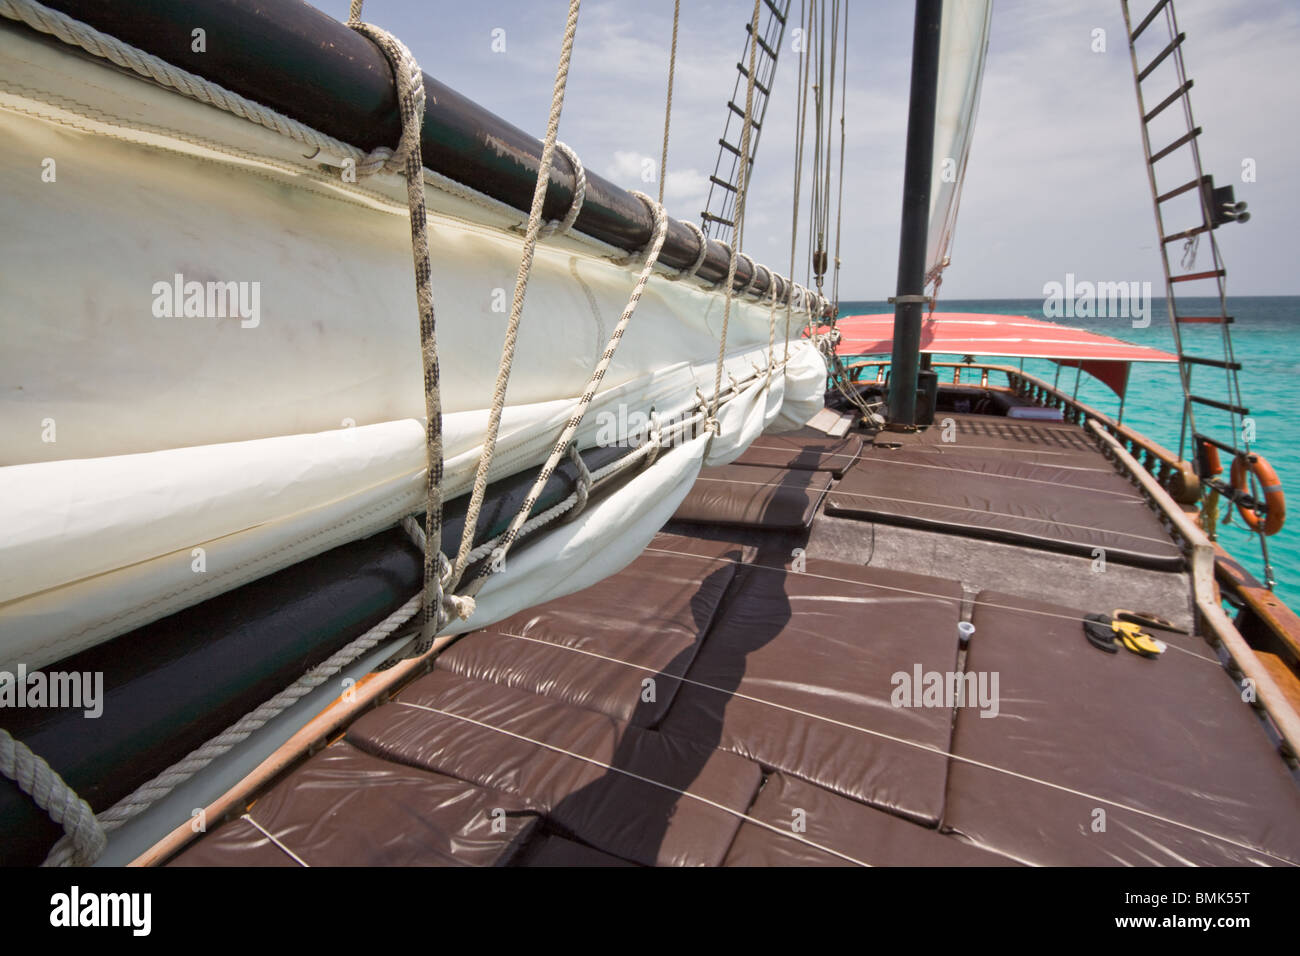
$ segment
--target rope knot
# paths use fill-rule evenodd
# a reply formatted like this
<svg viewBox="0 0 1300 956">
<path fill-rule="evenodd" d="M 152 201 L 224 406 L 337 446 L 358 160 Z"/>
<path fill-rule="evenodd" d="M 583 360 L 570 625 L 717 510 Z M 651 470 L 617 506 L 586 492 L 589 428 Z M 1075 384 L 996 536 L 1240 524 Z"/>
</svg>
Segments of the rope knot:
<svg viewBox="0 0 1300 956">
<path fill-rule="evenodd" d="M 474 598 L 470 596 L 460 596 L 452 594 L 444 594 L 442 611 L 448 621 L 454 618 L 461 620 L 468 620 L 476 609 L 476 603 Z"/>
<path fill-rule="evenodd" d="M 668 217 L 664 206 L 653 198 L 642 192 L 633 190 L 631 194 L 642 201 L 651 214 L 653 224 L 651 239 L 641 250 L 613 260 L 616 264 L 625 266 L 640 263 L 652 263 L 657 260 L 665 238 Z"/>
<path fill-rule="evenodd" d="M 553 220 L 543 225 L 538 232 L 539 239 L 557 235 L 565 235 L 571 230 L 583 207 L 587 185 L 585 168 L 576 152 L 564 142 L 556 140 L 555 146 L 569 161 L 573 167 L 575 179 L 574 193 L 570 208 L 562 220 Z"/>
<path fill-rule="evenodd" d="M 693 222 L 687 220 L 682 223 L 695 234 L 698 244 L 698 250 L 696 258 L 691 266 L 679 272 L 678 278 L 690 278 L 695 277 L 707 258 L 708 252 L 708 240 L 701 227 Z"/>
<path fill-rule="evenodd" d="M 401 133 L 396 149 L 378 146 L 357 163 L 356 171 L 359 176 L 367 176 L 382 171 L 393 173 L 404 171 L 410 158 L 419 156 L 419 144 L 426 100 L 423 72 L 410 50 L 395 36 L 382 28 L 360 20 L 362 0 L 353 0 L 347 26 L 371 39 L 385 55 L 393 71 L 401 120 Z"/>
<path fill-rule="evenodd" d="M 660 419 L 655 409 L 653 407 L 650 411 L 649 416 L 652 427 L 650 440 L 651 444 L 651 448 L 647 456 L 647 466 L 653 464 L 657 458 L 661 450 L 662 442 L 662 429 Z"/>
<path fill-rule="evenodd" d="M 577 449 L 576 444 L 570 444 L 567 452 L 568 456 L 574 463 L 578 471 L 578 480 L 575 492 L 577 500 L 569 515 L 570 521 L 585 509 L 593 482 L 593 477 Z"/>
</svg>

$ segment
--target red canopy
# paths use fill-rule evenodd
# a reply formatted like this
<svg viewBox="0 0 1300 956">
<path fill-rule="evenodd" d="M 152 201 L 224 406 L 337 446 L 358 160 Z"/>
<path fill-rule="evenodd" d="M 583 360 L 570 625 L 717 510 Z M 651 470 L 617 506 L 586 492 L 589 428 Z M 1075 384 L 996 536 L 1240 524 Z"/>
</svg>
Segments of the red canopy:
<svg viewBox="0 0 1300 956">
<path fill-rule="evenodd" d="M 1106 384 L 1119 396 L 1125 393 L 1130 362 L 1177 362 L 1176 356 L 1153 348 L 1135 345 L 1118 339 L 1025 316 L 1010 316 L 970 313 L 934 313 L 922 322 L 921 353 L 1049 359 L 1067 366 L 1078 366 Z M 836 350 L 842 355 L 892 354 L 893 313 L 842 317 L 836 322 L 842 338 Z"/>
</svg>

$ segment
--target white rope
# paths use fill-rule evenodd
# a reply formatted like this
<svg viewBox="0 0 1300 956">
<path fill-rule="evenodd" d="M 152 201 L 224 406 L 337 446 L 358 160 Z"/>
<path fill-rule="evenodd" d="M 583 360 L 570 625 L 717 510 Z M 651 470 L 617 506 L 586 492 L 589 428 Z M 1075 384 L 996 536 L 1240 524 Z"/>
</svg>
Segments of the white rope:
<svg viewBox="0 0 1300 956">
<path fill-rule="evenodd" d="M 702 414 L 673 424 L 669 430 L 663 429 L 657 414 L 652 411 L 650 417 L 652 425 L 650 439 L 620 458 L 596 470 L 586 472 L 590 477 L 590 491 L 600 487 L 602 483 L 644 459 L 646 466 L 654 462 L 661 450 L 666 431 L 676 434 L 689 429 L 703 419 Z M 573 509 L 579 501 L 579 491 L 576 491 L 550 508 L 532 517 L 522 525 L 517 538 L 524 538 Z M 504 532 L 480 544 L 468 556 L 467 566 L 471 566 L 491 556 L 504 538 Z M 419 524 L 409 515 L 400 522 L 418 548 L 424 548 L 424 536 Z M 443 559 L 444 577 L 450 575 L 450 565 L 444 555 Z M 451 602 L 456 596 L 445 595 L 443 600 Z"/>
<path fill-rule="evenodd" d="M 59 825 L 63 827 L 70 861 L 79 864 L 89 864 L 101 855 L 107 843 L 107 837 L 91 809 L 46 761 L 21 742 L 16 740 L 4 729 L 0 727 L 0 774 L 10 779 Z"/>
<path fill-rule="evenodd" d="M 585 168 L 576 152 L 563 142 L 557 140 L 555 146 L 569 161 L 574 169 L 575 181 L 574 194 L 570 208 L 563 220 L 548 222 L 538 232 L 539 237 L 545 238 L 557 235 L 565 235 L 571 230 L 581 212 L 585 199 L 587 180 Z"/>
<path fill-rule="evenodd" d="M 832 297 L 835 308 L 836 317 L 838 317 L 841 238 L 846 137 L 847 76 L 848 42 L 848 15 L 849 5 L 846 0 L 843 17 L 843 53 L 841 69 L 841 110 L 840 125 L 841 129 L 838 192 L 836 212 L 836 224 L 834 270 L 832 289 Z"/>
<path fill-rule="evenodd" d="M 695 235 L 698 243 L 698 252 L 695 260 L 689 268 L 683 270 L 678 274 L 678 278 L 691 278 L 695 277 L 707 258 L 708 252 L 708 240 L 700 226 L 691 221 L 683 221 L 683 225 L 689 228 Z"/>
<path fill-rule="evenodd" d="M 106 833 L 116 829 L 169 794 L 215 760 L 232 749 L 366 653 L 392 636 L 417 615 L 423 598 L 417 593 L 381 622 L 337 651 L 326 660 L 314 667 L 292 684 L 237 721 L 220 734 L 214 737 L 99 815 L 98 822 Z M 43 865 L 61 866 L 72 865 L 76 862 L 73 844 L 65 837 L 54 846 Z"/>
<path fill-rule="evenodd" d="M 720 240 L 716 241 L 726 250 L 728 258 L 731 259 L 735 256 L 732 243 Z M 718 280 L 711 285 L 711 289 L 721 289 L 726 281 L 725 278 Z"/>
<path fill-rule="evenodd" d="M 785 344 L 785 359 L 789 359 L 789 346 L 794 297 L 799 292 L 801 310 L 804 303 L 801 288 L 794 280 L 797 247 L 800 197 L 806 133 L 807 106 L 811 57 L 807 51 L 801 49 L 800 58 L 803 63 L 802 77 L 796 69 L 797 88 L 796 111 L 795 157 L 793 179 L 793 199 L 790 262 L 791 287 L 786 299 Z M 801 29 L 808 25 L 805 19 L 805 8 L 801 2 Z M 809 36 L 810 30 L 803 35 Z"/>
<path fill-rule="evenodd" d="M 570 518 L 575 517 L 585 509 L 593 483 L 592 475 L 577 449 L 576 444 L 568 444 L 568 455 L 575 465 L 578 471 L 576 494 L 576 501 Z"/>
<path fill-rule="evenodd" d="M 0 0 L 0 15 L 26 24 L 34 29 L 147 78 L 199 102 L 214 106 L 306 145 L 336 156 L 355 159 L 366 155 L 362 150 L 322 133 L 203 78 L 179 68 L 84 23 L 32 0 Z"/>
<path fill-rule="evenodd" d="M 649 414 L 652 429 L 650 442 L 652 450 L 647 459 L 647 466 L 652 465 L 657 458 L 660 450 L 662 439 L 662 429 L 659 417 L 655 410 L 652 408 Z"/>
<path fill-rule="evenodd" d="M 300 867 L 309 868 L 309 864 L 286 846 L 282 841 L 252 818 L 251 814 L 245 813 L 240 818 L 259 831 L 274 845 L 297 863 Z"/>
<path fill-rule="evenodd" d="M 777 277 L 773 276 L 771 280 L 771 298 L 769 312 L 769 348 L 767 365 L 770 379 L 770 372 L 775 362 L 774 354 L 775 332 L 775 320 L 777 300 Z"/>
<path fill-rule="evenodd" d="M 428 244 L 421 139 L 425 102 L 423 72 L 408 48 L 389 32 L 360 20 L 364 0 L 352 0 L 347 26 L 371 39 L 381 49 L 393 70 L 402 130 L 397 149 L 378 148 L 356 167 L 361 176 L 401 168 L 406 180 L 419 323 L 426 419 L 425 543 L 423 565 L 422 635 L 413 652 L 417 655 L 426 651 L 446 620 L 443 577 L 439 572 L 441 547 L 443 456 L 439 372 Z"/>
<path fill-rule="evenodd" d="M 750 277 L 745 286 L 740 289 L 737 295 L 742 298 L 750 294 L 758 278 L 758 268 L 753 258 L 743 252 L 737 252 L 737 259 L 744 259 L 747 264 L 749 269 Z"/>
<path fill-rule="evenodd" d="M 608 465 L 590 473 L 592 488 L 598 487 L 604 480 L 628 468 L 644 457 L 650 460 L 657 452 L 656 446 L 652 442 L 641 445 L 625 456 Z M 522 525 L 517 538 L 524 538 L 539 528 L 550 523 L 576 506 L 578 501 L 578 492 L 576 491 L 559 503 L 531 518 Z M 504 537 L 504 532 L 485 542 L 469 554 L 469 563 L 471 565 L 490 556 L 499 546 Z"/>
<path fill-rule="evenodd" d="M 636 192 L 636 196 L 649 207 L 653 217 L 654 229 L 651 241 L 647 247 L 644 265 L 622 314 L 611 335 L 606 347 L 572 413 L 541 470 L 502 538 L 500 553 L 508 553 L 520 530 L 529 517 L 559 461 L 569 448 L 615 354 L 628 325 L 635 311 L 662 249 L 667 229 L 667 215 L 662 205 L 644 193 Z M 467 591 L 471 594 L 476 593 L 484 579 L 485 568 L 481 570 Z"/>
<path fill-rule="evenodd" d="M 512 365 L 524 300 L 538 238 L 562 109 L 581 0 L 571 0 L 553 91 L 551 106 L 512 303 L 496 384 L 481 456 L 477 468 L 459 548 L 455 559 L 449 588 L 454 590 L 467 566 L 495 450 Z"/>
<path fill-rule="evenodd" d="M 659 178 L 658 201 L 662 206 L 664 199 L 664 192 L 666 180 L 670 124 L 675 66 L 680 10 L 680 0 L 675 0 L 667 86 L 664 126 L 664 131 Z"/>
</svg>

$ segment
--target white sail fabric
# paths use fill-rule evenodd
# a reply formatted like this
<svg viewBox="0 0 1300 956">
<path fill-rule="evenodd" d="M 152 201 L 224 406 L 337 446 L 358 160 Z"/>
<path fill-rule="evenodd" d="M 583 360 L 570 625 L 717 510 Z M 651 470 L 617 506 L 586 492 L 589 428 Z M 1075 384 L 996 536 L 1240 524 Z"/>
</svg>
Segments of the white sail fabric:
<svg viewBox="0 0 1300 956">
<path fill-rule="evenodd" d="M 0 28 L 0 221 L 24 225 L 0 233 L 0 381 L 0 665 L 41 666 L 326 550 L 378 531 L 423 508 L 423 391 L 404 184 L 386 175 L 349 186 L 289 139 L 18 31 Z M 826 369 L 810 342 L 792 343 L 790 364 L 754 379 L 768 364 L 768 304 L 749 298 L 732 305 L 725 381 L 743 385 L 722 412 L 723 431 L 686 456 L 678 448 L 633 479 L 614 510 L 594 506 L 564 531 L 592 552 L 566 551 L 536 577 L 512 570 L 484 589 L 474 625 L 592 581 L 580 567 L 611 573 L 627 551 L 644 545 L 694 467 L 735 457 L 757 429 L 795 425 L 820 408 Z M 545 458 L 599 358 L 637 275 L 589 239 L 557 238 L 538 246 L 491 479 L 536 466 Z M 431 188 L 429 223 L 444 415 L 447 498 L 468 491 L 479 457 L 521 244 L 515 215 Z M 712 390 L 724 301 L 705 283 L 656 275 L 650 282 L 576 440 L 582 450 L 597 444 L 610 416 L 625 423 L 654 409 L 662 419 L 684 418 Z M 190 284 L 257 291 L 255 315 L 184 315 Z M 585 527 L 618 514 L 628 528 Z"/>
<path fill-rule="evenodd" d="M 993 0 L 944 0 L 940 33 L 940 60 L 936 109 L 933 171 L 931 189 L 931 207 L 928 231 L 926 277 L 929 282 L 946 267 L 972 138 L 987 50 Z"/>
</svg>

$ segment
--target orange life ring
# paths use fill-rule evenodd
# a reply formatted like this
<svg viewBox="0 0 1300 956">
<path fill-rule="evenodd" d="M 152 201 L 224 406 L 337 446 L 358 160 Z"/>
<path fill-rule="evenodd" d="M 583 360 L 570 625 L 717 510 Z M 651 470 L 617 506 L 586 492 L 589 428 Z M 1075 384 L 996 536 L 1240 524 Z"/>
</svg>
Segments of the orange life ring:
<svg viewBox="0 0 1300 956">
<path fill-rule="evenodd" d="M 1273 469 L 1262 456 L 1253 455 L 1254 463 L 1248 463 L 1244 455 L 1234 459 L 1230 475 L 1233 488 L 1244 493 L 1248 491 L 1247 467 L 1260 482 L 1263 488 L 1266 508 L 1266 515 L 1262 522 L 1264 534 L 1270 536 L 1282 529 L 1285 519 L 1285 500 L 1280 480 Z M 1259 530 L 1261 523 L 1260 516 L 1253 510 L 1240 503 L 1238 508 L 1243 520 L 1251 530 Z"/>
</svg>

